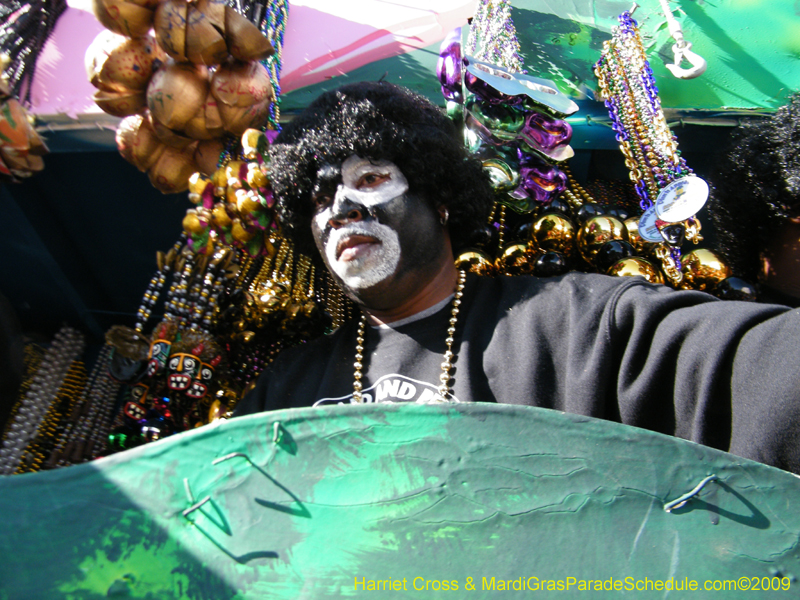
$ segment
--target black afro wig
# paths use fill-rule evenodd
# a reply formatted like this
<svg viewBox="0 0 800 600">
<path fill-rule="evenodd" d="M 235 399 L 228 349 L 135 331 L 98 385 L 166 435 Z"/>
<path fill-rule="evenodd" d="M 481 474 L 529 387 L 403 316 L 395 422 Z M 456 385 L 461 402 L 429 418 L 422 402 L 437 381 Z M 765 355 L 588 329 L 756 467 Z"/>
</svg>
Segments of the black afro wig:
<svg viewBox="0 0 800 600">
<path fill-rule="evenodd" d="M 321 95 L 298 117 L 286 125 L 271 148 L 271 179 L 284 233 L 291 239 L 299 250 L 316 256 L 310 225 L 312 214 L 311 193 L 319 168 L 324 164 L 339 164 L 352 155 L 375 160 L 389 160 L 400 168 L 408 180 L 410 192 L 419 195 L 435 208 L 443 203 L 450 214 L 448 225 L 453 247 L 457 252 L 472 232 L 485 224 L 493 203 L 493 192 L 479 162 L 469 156 L 453 124 L 443 111 L 425 98 L 407 89 L 385 82 L 362 82 L 348 85 Z"/>
<path fill-rule="evenodd" d="M 723 157 L 717 173 L 715 189 L 709 203 L 709 215 L 718 236 L 718 248 L 737 275 L 754 282 L 757 278 L 761 251 L 767 246 L 775 232 L 789 219 L 800 216 L 800 94 L 794 94 L 786 105 L 778 109 L 775 114 L 767 118 L 752 119 L 742 124 L 734 134 L 732 149 Z"/>
</svg>

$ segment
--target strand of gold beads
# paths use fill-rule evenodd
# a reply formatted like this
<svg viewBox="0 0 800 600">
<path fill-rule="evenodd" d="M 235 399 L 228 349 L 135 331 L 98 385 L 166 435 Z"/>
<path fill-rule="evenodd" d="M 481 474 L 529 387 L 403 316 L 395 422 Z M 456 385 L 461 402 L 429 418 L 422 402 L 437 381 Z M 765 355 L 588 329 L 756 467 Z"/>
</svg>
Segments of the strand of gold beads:
<svg viewBox="0 0 800 600">
<path fill-rule="evenodd" d="M 7 418 L 5 427 L 0 438 L 0 440 L 4 440 L 9 432 L 19 410 L 22 406 L 32 383 L 36 372 L 39 368 L 44 357 L 45 351 L 41 346 L 33 343 L 29 343 L 24 346 L 23 351 L 24 377 L 19 387 L 17 396 L 17 400 L 13 406 Z"/>
<path fill-rule="evenodd" d="M 22 453 L 15 473 L 37 472 L 41 469 L 46 459 L 53 450 L 58 433 L 65 425 L 63 421 L 65 415 L 70 415 L 79 400 L 87 382 L 87 372 L 83 361 L 74 361 L 65 375 L 64 380 L 48 410 L 38 428 L 35 436 Z"/>
</svg>

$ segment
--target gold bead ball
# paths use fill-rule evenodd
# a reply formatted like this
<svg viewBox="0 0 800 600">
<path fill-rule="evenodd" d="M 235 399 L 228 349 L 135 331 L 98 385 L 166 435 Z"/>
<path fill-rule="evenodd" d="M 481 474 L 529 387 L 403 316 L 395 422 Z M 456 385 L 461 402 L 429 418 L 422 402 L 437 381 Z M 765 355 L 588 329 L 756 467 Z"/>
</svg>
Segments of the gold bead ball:
<svg viewBox="0 0 800 600">
<path fill-rule="evenodd" d="M 574 227 L 571 221 L 563 215 L 552 213 L 543 216 L 536 220 L 531 229 L 531 242 L 533 246 L 545 251 L 554 251 L 567 255 L 571 255 L 574 247 L 573 242 L 575 235 Z"/>
<path fill-rule="evenodd" d="M 641 235 L 639 231 L 639 216 L 635 217 L 632 217 L 624 221 L 624 239 L 627 241 L 633 246 L 637 253 L 649 253 L 653 251 L 656 244 L 655 243 L 646 241 Z"/>
<path fill-rule="evenodd" d="M 251 232 L 247 230 L 239 219 L 234 219 L 232 225 L 231 233 L 234 238 L 240 242 L 247 242 L 255 236 L 255 232 Z"/>
<path fill-rule="evenodd" d="M 225 228 L 230 226 L 232 221 L 223 203 L 218 203 L 214 205 L 212 212 L 212 220 L 214 224 L 221 228 Z"/>
<path fill-rule="evenodd" d="M 586 261 L 591 263 L 593 259 L 599 250 L 606 242 L 614 240 L 623 240 L 624 224 L 619 220 L 610 216 L 596 216 L 588 220 L 579 230 L 577 236 L 578 246 L 583 257 Z"/>
<path fill-rule="evenodd" d="M 457 268 L 472 273 L 483 276 L 490 276 L 494 275 L 495 269 L 494 264 L 483 252 L 473 250 L 464 252 L 457 257 L 455 263 Z"/>
<path fill-rule="evenodd" d="M 712 291 L 718 283 L 731 275 L 731 269 L 719 256 L 709 249 L 696 249 L 683 256 L 682 264 L 683 279 L 680 286 L 683 289 L 692 289 L 704 291 Z"/>
<path fill-rule="evenodd" d="M 505 248 L 499 257 L 496 259 L 495 264 L 497 271 L 510 275 L 524 275 L 533 273 L 534 264 L 530 252 L 526 244 L 512 244 Z"/>
<path fill-rule="evenodd" d="M 628 257 L 618 261 L 609 269 L 608 274 L 614 276 L 641 276 L 651 283 L 663 284 L 663 277 L 657 267 L 647 260 L 639 257 Z"/>
<path fill-rule="evenodd" d="M 208 223 L 202 221 L 194 210 L 190 209 L 187 213 L 182 222 L 182 225 L 185 231 L 189 234 L 199 234 L 204 232 L 208 228 Z"/>
<path fill-rule="evenodd" d="M 211 180 L 200 172 L 194 172 L 189 179 L 189 186 L 188 191 L 192 194 L 196 194 L 200 195 L 204 192 L 207 185 Z"/>
</svg>

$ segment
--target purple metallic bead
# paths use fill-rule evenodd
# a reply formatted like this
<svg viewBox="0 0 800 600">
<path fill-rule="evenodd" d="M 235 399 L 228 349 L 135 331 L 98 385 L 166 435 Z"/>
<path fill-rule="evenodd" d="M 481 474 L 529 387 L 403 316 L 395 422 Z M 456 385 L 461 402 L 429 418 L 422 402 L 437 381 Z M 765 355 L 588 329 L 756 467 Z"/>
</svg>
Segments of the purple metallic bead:
<svg viewBox="0 0 800 600">
<path fill-rule="evenodd" d="M 481 99 L 492 104 L 503 104 L 514 105 L 522 102 L 522 97 L 518 96 L 510 96 L 499 91 L 487 83 L 469 72 L 464 72 L 464 80 L 466 88 Z"/>
<path fill-rule="evenodd" d="M 640 206 L 643 212 L 644 211 L 648 210 L 653 204 L 648 194 L 645 182 L 641 181 L 635 184 L 635 190 L 640 199 Z"/>
<path fill-rule="evenodd" d="M 442 90 L 447 100 L 456 101 L 461 102 L 450 96 L 456 96 L 461 97 L 461 89 L 463 78 L 463 58 L 461 44 L 461 28 L 456 28 L 444 39 L 440 47 L 440 55 L 437 63 L 436 74 L 442 86 Z"/>
<path fill-rule="evenodd" d="M 441 90 L 445 100 L 459 104 L 463 104 L 463 94 L 461 90 L 453 90 L 445 86 L 441 86 Z"/>
<path fill-rule="evenodd" d="M 672 257 L 676 264 L 676 268 L 679 270 L 682 270 L 681 251 L 680 247 L 670 247 L 670 253 Z"/>
<path fill-rule="evenodd" d="M 528 166 L 520 168 L 521 187 L 533 198 L 538 202 L 543 203 L 548 203 L 563 192 L 567 184 L 567 178 L 565 174 L 556 167 L 545 163 L 542 160 L 538 166 Z"/>
<path fill-rule="evenodd" d="M 551 119 L 539 113 L 532 113 L 526 119 L 525 124 L 522 129 L 521 135 L 531 147 L 538 147 L 547 151 L 569 144 L 572 134 L 572 128 L 566 121 L 559 119 Z"/>
</svg>

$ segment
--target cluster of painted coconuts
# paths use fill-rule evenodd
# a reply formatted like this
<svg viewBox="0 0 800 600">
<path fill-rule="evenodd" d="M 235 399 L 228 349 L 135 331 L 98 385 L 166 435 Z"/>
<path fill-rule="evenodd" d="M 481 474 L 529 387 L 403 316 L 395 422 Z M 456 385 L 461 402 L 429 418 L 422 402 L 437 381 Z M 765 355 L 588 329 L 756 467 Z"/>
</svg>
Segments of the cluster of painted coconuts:
<svg viewBox="0 0 800 600">
<path fill-rule="evenodd" d="M 94 98 L 100 109 L 114 116 L 124 117 L 117 128 L 117 145 L 123 157 L 149 176 L 153 186 L 165 193 L 175 193 L 187 190 L 189 178 L 195 172 L 214 174 L 227 136 L 239 137 L 247 129 L 265 127 L 274 95 L 267 70 L 259 61 L 274 53 L 272 46 L 256 26 L 221 0 L 94 0 L 94 12 L 98 19 L 109 31 L 102 31 L 86 51 L 87 76 L 97 89 Z"/>
</svg>

